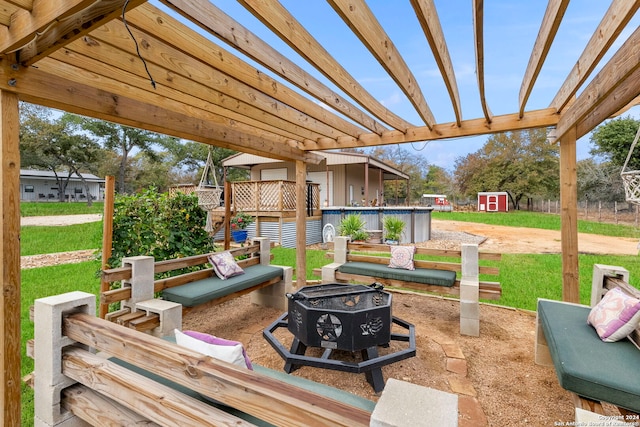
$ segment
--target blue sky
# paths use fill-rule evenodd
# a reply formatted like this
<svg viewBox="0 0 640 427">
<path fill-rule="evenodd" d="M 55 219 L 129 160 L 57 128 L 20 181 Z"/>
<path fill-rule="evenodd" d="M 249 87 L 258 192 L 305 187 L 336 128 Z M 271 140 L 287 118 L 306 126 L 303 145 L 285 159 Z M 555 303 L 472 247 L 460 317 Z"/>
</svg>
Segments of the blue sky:
<svg viewBox="0 0 640 427">
<path fill-rule="evenodd" d="M 546 7 L 546 0 L 491 0 L 484 2 L 485 30 L 485 83 L 488 105 L 494 115 L 513 113 L 518 110 L 518 96 L 521 83 Z M 399 88 L 351 32 L 326 1 L 296 0 L 280 1 L 369 92 L 391 110 L 416 125 L 423 125 L 418 115 Z M 424 35 L 408 0 L 370 0 L 366 2 L 377 17 L 413 72 L 438 123 L 453 122 L 455 118 L 449 97 Z M 607 0 L 574 0 L 569 5 L 555 41 L 527 104 L 527 111 L 547 107 L 581 53 L 609 5 Z M 456 74 L 463 120 L 484 117 L 480 105 L 475 69 L 471 0 L 435 0 L 436 6 Z M 451 170 L 457 157 L 464 156 L 479 149 L 486 140 L 487 136 L 432 142 L 425 147 L 423 143 L 405 144 L 402 148 L 416 151 L 417 155 L 425 156 L 429 163 Z M 333 87 L 320 73 L 305 64 L 303 60 L 234 0 L 214 1 L 218 7 L 278 49 L 322 81 Z M 613 46 L 617 48 L 640 23 L 640 16 L 635 16 Z M 578 159 L 588 158 L 589 140 L 588 134 L 578 142 Z M 640 107 L 634 107 L 628 114 L 640 119 Z"/>
</svg>

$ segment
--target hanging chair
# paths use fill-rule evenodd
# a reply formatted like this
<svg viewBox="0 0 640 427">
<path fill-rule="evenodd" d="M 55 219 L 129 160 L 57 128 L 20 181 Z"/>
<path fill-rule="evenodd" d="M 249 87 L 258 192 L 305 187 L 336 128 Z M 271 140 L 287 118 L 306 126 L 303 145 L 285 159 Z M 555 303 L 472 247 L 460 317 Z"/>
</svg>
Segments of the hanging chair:
<svg viewBox="0 0 640 427">
<path fill-rule="evenodd" d="M 210 233 L 213 231 L 213 227 L 211 215 L 211 211 L 219 207 L 222 193 L 222 189 L 219 187 L 215 173 L 215 169 L 212 158 L 212 150 L 209 149 L 208 155 L 201 179 L 198 186 L 195 191 L 198 198 L 198 205 L 207 212 L 207 218 L 205 227 L 205 231 Z M 210 183 L 209 176 L 210 172 L 213 177 L 213 184 Z"/>
<path fill-rule="evenodd" d="M 621 177 L 624 185 L 626 201 L 632 203 L 640 205 L 640 170 L 627 170 L 627 166 L 631 158 L 637 143 L 640 138 L 640 127 L 639 127 L 621 172 Z"/>
</svg>

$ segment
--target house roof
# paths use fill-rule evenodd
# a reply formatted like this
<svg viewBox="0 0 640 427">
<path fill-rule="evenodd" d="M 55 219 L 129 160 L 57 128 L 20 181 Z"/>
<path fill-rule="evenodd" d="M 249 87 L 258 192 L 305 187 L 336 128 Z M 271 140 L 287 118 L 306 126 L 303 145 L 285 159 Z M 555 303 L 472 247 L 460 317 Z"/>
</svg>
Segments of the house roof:
<svg viewBox="0 0 640 427">
<path fill-rule="evenodd" d="M 383 178 L 389 180 L 401 178 L 408 180 L 409 176 L 403 172 L 371 156 L 365 154 L 352 152 L 319 151 L 314 153 L 326 160 L 326 165 L 367 164 L 372 168 L 379 169 L 384 171 Z M 269 158 L 245 153 L 238 153 L 223 160 L 222 165 L 226 167 L 241 167 L 248 168 L 255 165 L 267 164 L 280 162 L 281 161 Z"/>
<path fill-rule="evenodd" d="M 50 171 L 35 170 L 27 169 L 20 169 L 20 176 L 21 178 L 25 177 L 39 179 L 55 179 L 56 176 L 54 172 Z M 87 181 L 100 182 L 104 183 L 105 179 L 96 176 L 92 174 L 86 173 L 81 173 L 82 177 Z M 76 174 L 72 174 L 69 180 L 81 180 Z M 58 175 L 67 177 L 68 172 L 58 172 Z"/>
</svg>

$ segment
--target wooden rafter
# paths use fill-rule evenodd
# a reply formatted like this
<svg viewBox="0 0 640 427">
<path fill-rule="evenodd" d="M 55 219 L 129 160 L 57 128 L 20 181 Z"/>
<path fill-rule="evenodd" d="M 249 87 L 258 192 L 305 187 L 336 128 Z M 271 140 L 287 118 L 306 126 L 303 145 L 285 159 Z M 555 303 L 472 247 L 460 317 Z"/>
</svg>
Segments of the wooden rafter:
<svg viewBox="0 0 640 427">
<path fill-rule="evenodd" d="M 462 115 L 459 94 L 454 70 L 447 46 L 437 13 L 433 0 L 411 0 L 412 5 L 434 55 L 435 60 L 442 75 L 453 107 L 457 125 L 461 125 Z"/>
<path fill-rule="evenodd" d="M 384 125 L 372 118 L 339 94 L 329 88 L 254 34 L 222 11 L 211 2 L 196 2 L 184 0 L 164 0 L 163 2 L 212 34 L 229 44 L 272 71 L 330 107 L 343 114 L 370 131 L 380 134 L 386 129 Z"/>
<path fill-rule="evenodd" d="M 474 42 L 476 62 L 476 69 L 480 100 L 485 118 L 488 123 L 492 123 L 492 114 L 488 106 L 485 93 L 484 57 L 484 13 L 483 0 L 472 0 L 474 32 Z"/>
<path fill-rule="evenodd" d="M 172 44 L 175 49 L 201 61 L 205 67 L 212 67 L 229 76 L 241 81 L 269 97 L 277 100 L 331 127 L 353 136 L 361 134 L 363 130 L 295 92 L 284 85 L 266 75 L 204 37 L 191 31 L 187 32 L 179 22 L 150 5 L 144 5 L 129 14 L 128 20 L 129 24 L 148 34 L 161 33 L 173 34 L 166 42 Z"/>
<path fill-rule="evenodd" d="M 234 149 L 241 147 L 248 152 L 272 158 L 285 159 L 295 158 L 315 163 L 321 160 L 319 156 L 304 152 L 292 147 L 287 139 L 259 130 L 249 130 L 231 121 L 225 120 L 209 112 L 183 108 L 182 113 L 171 110 L 164 105 L 172 103 L 158 94 L 143 97 L 147 102 L 140 101 L 135 95 L 140 95 L 131 87 L 117 87 L 116 83 L 112 82 L 114 93 L 106 90 L 104 85 L 100 90 L 94 87 L 95 81 L 101 77 L 84 73 L 84 83 L 76 83 L 69 79 L 78 73 L 77 69 L 59 64 L 55 69 L 57 74 L 45 73 L 42 69 L 30 68 L 19 73 L 14 73 L 0 66 L 0 90 L 15 91 L 16 87 L 21 89 L 21 100 L 80 114 L 89 114 L 97 118 L 209 144 Z M 11 79 L 15 79 L 15 87 L 8 84 Z M 47 66 L 51 60 L 43 61 L 43 67 Z M 64 88 L 63 92 L 56 88 Z"/>
<path fill-rule="evenodd" d="M 598 124 L 628 104 L 640 94 L 640 42 L 640 28 L 637 28 L 634 32 L 593 79 L 576 100 L 568 108 L 557 125 L 555 139 L 560 140 L 572 128 L 581 125 L 577 137 L 579 138 Z"/>
<path fill-rule="evenodd" d="M 559 112 L 563 110 L 581 86 L 591 74 L 600 60 L 608 50 L 629 21 L 634 15 L 640 6 L 640 0 L 614 0 L 610 6 L 602 20 L 586 46 L 582 54 L 557 93 L 550 105 L 551 107 L 556 108 Z"/>
<path fill-rule="evenodd" d="M 363 0 L 327 0 L 331 5 L 363 43 L 398 85 L 408 98 L 426 125 L 430 128 L 436 123 L 435 119 L 413 74 L 391 40 L 386 33 L 373 13 Z"/>
<path fill-rule="evenodd" d="M 395 114 L 383 106 L 342 67 L 310 33 L 278 2 L 263 2 L 251 0 L 237 0 L 251 12 L 319 71 L 373 115 L 383 122 L 396 129 L 405 130 L 413 125 Z"/>
<path fill-rule="evenodd" d="M 36 3 L 31 13 L 24 11 L 19 12 L 9 28 L 9 39 L 6 45 L 2 45 L 2 54 L 15 50 L 16 62 L 26 65 L 31 65 L 41 58 L 90 32 L 94 28 L 103 24 L 115 18 L 121 14 L 125 0 L 75 0 L 71 1 L 61 0 L 50 0 Z M 129 0 L 128 5 L 129 10 L 145 2 L 145 0 Z"/>
<path fill-rule="evenodd" d="M 366 134 L 357 139 L 341 137 L 338 142 L 340 146 L 346 148 L 365 147 L 423 141 L 438 140 L 518 130 L 555 126 L 558 122 L 559 117 L 554 109 L 549 108 L 541 110 L 528 111 L 522 119 L 518 119 L 518 113 L 495 116 L 490 124 L 484 118 L 467 120 L 463 120 L 459 127 L 455 122 L 438 124 L 431 129 L 425 126 L 412 128 L 407 132 L 391 131 L 386 132 L 381 136 L 374 134 Z M 306 140 L 300 148 L 306 150 L 325 150 L 333 148 L 335 141 L 326 138 L 315 142 Z"/>
<path fill-rule="evenodd" d="M 519 114 L 521 118 L 524 113 L 528 99 L 557 32 L 570 0 L 550 0 L 547 6 L 543 21 L 538 34 L 525 74 L 520 90 L 519 97 Z"/>
</svg>

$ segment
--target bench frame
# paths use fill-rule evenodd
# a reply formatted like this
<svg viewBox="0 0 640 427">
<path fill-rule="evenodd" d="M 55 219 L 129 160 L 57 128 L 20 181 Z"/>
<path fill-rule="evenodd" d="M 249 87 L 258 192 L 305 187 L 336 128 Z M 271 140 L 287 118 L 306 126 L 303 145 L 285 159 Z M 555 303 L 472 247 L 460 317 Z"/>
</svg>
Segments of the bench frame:
<svg viewBox="0 0 640 427">
<path fill-rule="evenodd" d="M 499 275 L 499 269 L 495 267 L 479 266 L 479 259 L 500 260 L 502 254 L 494 253 L 480 252 L 477 244 L 462 244 L 459 251 L 416 248 L 416 254 L 420 254 L 460 258 L 460 263 L 414 260 L 416 268 L 436 269 L 460 272 L 461 276 L 452 287 L 438 286 L 414 282 L 401 281 L 370 276 L 342 273 L 337 270 L 343 264 L 349 261 L 356 261 L 383 264 L 389 264 L 389 257 L 351 254 L 355 251 L 390 252 L 390 246 L 379 244 L 358 244 L 349 242 L 349 237 L 337 236 L 334 242 L 334 262 L 322 267 L 322 283 L 347 282 L 369 283 L 376 281 L 392 288 L 397 287 L 430 292 L 460 297 L 460 331 L 461 335 L 479 336 L 479 298 L 490 299 L 499 299 L 501 294 L 501 285 L 497 282 L 479 281 L 479 274 Z"/>
<path fill-rule="evenodd" d="M 627 293 L 637 298 L 640 296 L 640 291 L 632 287 L 628 284 L 629 278 L 629 271 L 622 267 L 594 264 L 593 271 L 590 307 L 594 306 L 599 302 L 609 289 L 617 286 Z M 596 414 L 605 414 L 604 409 L 602 405 L 602 401 L 597 401 L 580 396 L 573 392 L 569 392 L 575 405 L 576 422 L 587 422 L 599 419 Z M 539 365 L 553 367 L 555 368 L 544 332 L 539 317 L 536 315 L 535 344 L 535 363 Z M 575 305 L 585 307 L 585 305 L 567 302 L 555 301 L 554 302 L 567 305 Z M 636 345 L 637 346 L 640 326 L 634 333 Z M 622 414 L 629 414 L 630 412 L 623 408 L 618 408 Z"/>
<path fill-rule="evenodd" d="M 100 306 L 121 302 L 120 310 L 109 313 L 101 306 L 101 312 L 106 312 L 105 319 L 142 331 L 149 331 L 158 336 L 165 336 L 172 332 L 175 327 L 179 328 L 182 322 L 182 315 L 190 311 L 205 310 L 210 307 L 250 293 L 252 303 L 286 311 L 287 303 L 286 294 L 293 291 L 293 268 L 286 266 L 277 266 L 283 269 L 282 276 L 258 284 L 246 289 L 230 293 L 194 307 L 183 307 L 179 304 L 154 298 L 154 295 L 166 289 L 211 277 L 214 273 L 212 267 L 158 280 L 154 279 L 155 274 L 206 264 L 210 254 L 155 262 L 152 256 L 137 256 L 123 258 L 121 268 L 103 271 L 103 281 L 109 282 L 122 281 L 122 288 L 100 292 Z M 272 258 L 270 251 L 271 246 L 269 238 L 254 238 L 251 244 L 246 247 L 229 250 L 234 257 L 246 254 L 247 258 L 237 262 L 243 268 L 249 268 L 256 264 L 269 265 Z"/>
</svg>

